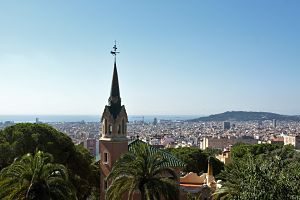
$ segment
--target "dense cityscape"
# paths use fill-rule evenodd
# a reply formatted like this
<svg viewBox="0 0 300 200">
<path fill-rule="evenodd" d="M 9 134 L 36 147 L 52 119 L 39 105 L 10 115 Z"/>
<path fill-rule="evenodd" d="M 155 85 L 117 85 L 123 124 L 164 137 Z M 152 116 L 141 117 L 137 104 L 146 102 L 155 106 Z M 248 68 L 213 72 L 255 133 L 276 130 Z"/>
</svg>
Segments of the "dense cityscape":
<svg viewBox="0 0 300 200">
<path fill-rule="evenodd" d="M 296 147 L 296 149 L 300 149 L 300 122 L 271 120 L 261 121 L 245 121 L 221 122 L 217 121 L 205 122 L 191 122 L 187 120 L 183 121 L 177 120 L 170 120 L 153 118 L 153 122 L 137 121 L 132 121 L 128 123 L 128 138 L 130 142 L 137 138 L 150 144 L 162 148 L 195 147 L 202 149 L 210 148 L 224 150 L 237 143 L 260 144 L 264 143 L 273 144 L 290 144 Z M 78 122 L 45 122 L 59 131 L 64 133 L 71 138 L 74 144 L 80 144 L 89 149 L 92 155 L 96 157 L 99 153 L 99 140 L 102 127 L 99 122 L 86 122 L 82 120 Z M 13 121 L 0 122 L 0 129 L 14 125 Z M 43 123 L 36 119 L 36 123 Z"/>
</svg>

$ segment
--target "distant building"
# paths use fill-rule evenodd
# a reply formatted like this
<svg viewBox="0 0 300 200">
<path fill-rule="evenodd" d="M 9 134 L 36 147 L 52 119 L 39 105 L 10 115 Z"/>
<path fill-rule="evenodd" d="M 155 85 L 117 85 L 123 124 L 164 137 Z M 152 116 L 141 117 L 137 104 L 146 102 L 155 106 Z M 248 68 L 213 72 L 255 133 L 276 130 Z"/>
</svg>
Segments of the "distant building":
<svg viewBox="0 0 300 200">
<path fill-rule="evenodd" d="M 14 121 L 6 121 L 5 120 L 4 125 L 9 126 L 10 125 L 14 125 L 15 124 Z"/>
<path fill-rule="evenodd" d="M 168 124 L 172 123 L 172 120 L 160 119 L 159 122 L 163 124 Z"/>
<path fill-rule="evenodd" d="M 273 119 L 273 123 L 272 123 L 274 128 L 278 127 L 277 126 L 277 120 L 275 119 Z"/>
<path fill-rule="evenodd" d="M 99 149 L 99 140 L 95 138 L 89 138 L 87 139 L 83 142 L 83 146 L 87 149 L 88 149 L 92 156 L 96 157 L 98 155 Z"/>
<path fill-rule="evenodd" d="M 231 126 L 233 129 L 237 127 L 236 126 L 235 124 L 231 124 L 233 125 Z"/>
<path fill-rule="evenodd" d="M 277 137 L 279 138 L 274 138 L 269 140 L 268 143 L 271 144 L 275 144 L 284 145 L 284 138 L 282 137 Z"/>
<path fill-rule="evenodd" d="M 42 122 L 38 119 L 40 118 L 36 118 L 35 123 L 38 124 L 42 124 Z"/>
<path fill-rule="evenodd" d="M 226 165 L 230 163 L 231 163 L 231 153 L 229 149 L 225 149 L 222 153 L 216 156 L 217 160 L 218 159 Z"/>
<path fill-rule="evenodd" d="M 244 136 L 236 138 L 235 143 L 239 143 L 252 144 L 257 144 L 258 142 L 258 140 L 253 137 L 249 136 Z"/>
<path fill-rule="evenodd" d="M 257 144 L 258 140 L 253 138 L 254 137 L 247 137 L 243 136 L 245 137 L 238 137 L 240 138 L 232 137 L 228 138 L 228 137 L 204 137 L 200 143 L 200 149 L 204 150 L 207 148 L 221 149 L 222 150 L 227 147 L 231 146 L 237 143 L 256 144 Z"/>
<path fill-rule="evenodd" d="M 234 144 L 235 143 L 235 139 L 231 138 L 223 137 L 205 137 L 205 139 L 204 137 L 200 143 L 200 149 L 205 150 L 207 148 L 221 149 L 222 150 L 227 147 Z"/>
<path fill-rule="evenodd" d="M 231 127 L 230 122 L 223 122 L 223 130 L 229 130 Z"/>
<path fill-rule="evenodd" d="M 300 136 L 284 136 L 284 145 L 292 145 L 296 148 L 294 149 L 300 149 Z"/>
<path fill-rule="evenodd" d="M 157 118 L 154 118 L 153 125 L 157 125 Z"/>
</svg>

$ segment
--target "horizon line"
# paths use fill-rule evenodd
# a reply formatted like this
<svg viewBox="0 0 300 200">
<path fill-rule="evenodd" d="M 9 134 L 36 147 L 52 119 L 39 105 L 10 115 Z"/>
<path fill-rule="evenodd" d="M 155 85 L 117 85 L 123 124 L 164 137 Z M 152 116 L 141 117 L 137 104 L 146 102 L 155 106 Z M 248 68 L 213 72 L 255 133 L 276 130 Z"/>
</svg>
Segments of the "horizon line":
<svg viewBox="0 0 300 200">
<path fill-rule="evenodd" d="M 277 114 L 284 115 L 300 115 L 300 114 L 294 114 L 288 113 L 290 114 L 284 114 L 279 112 L 269 111 L 262 111 L 236 110 L 228 110 L 226 111 L 214 113 L 204 114 L 129 114 L 129 116 L 207 116 L 211 115 L 220 114 L 228 112 L 260 112 Z M 97 114 L 93 113 L 89 114 L 90 113 L 80 114 L 52 114 L 54 113 L 46 114 L 47 113 L 41 114 L 31 114 L 33 113 L 25 114 L 0 114 L 0 116 L 95 116 L 99 115 L 100 116 L 102 115 L 101 112 Z"/>
</svg>

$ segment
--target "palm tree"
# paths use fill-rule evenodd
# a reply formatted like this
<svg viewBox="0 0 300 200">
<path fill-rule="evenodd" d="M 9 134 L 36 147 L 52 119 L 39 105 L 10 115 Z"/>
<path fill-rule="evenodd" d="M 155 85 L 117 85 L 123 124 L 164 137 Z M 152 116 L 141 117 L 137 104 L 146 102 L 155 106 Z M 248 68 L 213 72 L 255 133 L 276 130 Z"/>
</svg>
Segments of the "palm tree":
<svg viewBox="0 0 300 200">
<path fill-rule="evenodd" d="M 58 199 L 75 199 L 75 193 L 71 184 L 69 183 L 67 170 L 64 165 L 57 164 L 53 164 L 53 157 L 49 154 L 45 153 L 41 151 L 37 151 L 34 156 L 30 154 L 24 155 L 21 159 L 14 162 L 8 167 L 3 169 L 0 173 L 0 199 L 7 200 L 23 199 L 26 200 L 37 200 L 41 199 L 45 200 Z"/>
<path fill-rule="evenodd" d="M 154 152 L 150 150 L 149 146 L 145 144 L 141 144 L 137 146 L 133 152 L 129 152 L 125 154 L 115 163 L 111 172 L 107 178 L 108 183 L 111 183 L 106 193 L 106 199 L 111 200 L 118 200 L 122 198 L 122 196 L 127 194 L 129 200 L 132 199 L 135 193 L 139 193 L 140 198 L 143 200 L 158 200 L 162 197 L 166 200 L 175 200 L 179 199 L 179 187 L 177 175 L 174 170 L 170 168 L 166 165 L 168 161 L 158 152 Z"/>
</svg>

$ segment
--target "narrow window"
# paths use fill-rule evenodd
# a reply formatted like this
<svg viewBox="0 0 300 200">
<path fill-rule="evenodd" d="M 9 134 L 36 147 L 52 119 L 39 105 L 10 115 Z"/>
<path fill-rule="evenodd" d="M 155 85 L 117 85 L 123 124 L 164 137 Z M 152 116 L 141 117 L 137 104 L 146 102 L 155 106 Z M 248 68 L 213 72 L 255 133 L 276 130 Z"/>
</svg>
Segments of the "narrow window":
<svg viewBox="0 0 300 200">
<path fill-rule="evenodd" d="M 111 136 L 112 132 L 112 125 L 109 125 L 109 133 Z"/>
<path fill-rule="evenodd" d="M 107 119 L 105 119 L 104 122 L 105 126 L 104 124 L 105 128 L 105 130 L 104 131 L 106 135 L 108 133 L 107 128 Z"/>
<path fill-rule="evenodd" d="M 108 184 L 106 180 L 104 180 L 104 190 L 107 190 L 108 186 Z"/>
<path fill-rule="evenodd" d="M 104 163 L 107 164 L 108 162 L 108 153 L 104 153 Z"/>
<path fill-rule="evenodd" d="M 122 121 L 122 133 L 125 134 L 125 122 L 123 118 Z"/>
<path fill-rule="evenodd" d="M 118 134 L 121 134 L 121 125 L 118 125 Z"/>
</svg>

